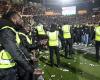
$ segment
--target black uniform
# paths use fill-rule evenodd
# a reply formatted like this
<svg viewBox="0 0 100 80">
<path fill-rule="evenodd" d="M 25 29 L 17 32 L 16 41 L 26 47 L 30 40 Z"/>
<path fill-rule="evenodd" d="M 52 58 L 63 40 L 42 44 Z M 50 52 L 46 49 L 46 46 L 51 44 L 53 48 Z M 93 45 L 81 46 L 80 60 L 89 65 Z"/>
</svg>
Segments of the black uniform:
<svg viewBox="0 0 100 80">
<path fill-rule="evenodd" d="M 16 46 L 16 42 L 15 38 L 16 40 L 16 35 L 12 30 L 8 29 L 2 29 L 4 30 L 0 30 L 0 44 L 2 44 L 2 48 L 9 52 L 13 58 L 14 60 L 17 64 L 16 66 L 20 66 L 21 67 L 27 72 L 32 73 L 32 71 L 33 71 L 31 67 L 25 59 L 23 55 L 22 54 L 22 53 L 18 47 Z M 16 80 L 16 70 L 15 72 L 16 68 L 17 67 L 13 68 L 5 69 L 0 69 L 0 80 Z M 0 28 L 6 26 L 8 26 L 16 29 L 17 30 L 16 26 L 12 23 L 14 22 L 3 20 L 1 20 L 0 23 Z"/>
</svg>

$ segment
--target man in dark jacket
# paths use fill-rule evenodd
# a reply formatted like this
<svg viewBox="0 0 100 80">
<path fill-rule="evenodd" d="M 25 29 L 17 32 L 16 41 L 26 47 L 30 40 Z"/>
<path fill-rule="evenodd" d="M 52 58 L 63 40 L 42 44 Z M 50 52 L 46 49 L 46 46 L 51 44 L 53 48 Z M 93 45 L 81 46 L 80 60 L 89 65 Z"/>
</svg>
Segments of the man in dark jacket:
<svg viewBox="0 0 100 80">
<path fill-rule="evenodd" d="M 5 65 L 0 61 L 0 80 L 17 80 L 16 75 L 16 66 L 19 66 L 23 68 L 26 72 L 31 73 L 32 73 L 33 69 L 32 68 L 29 64 L 25 57 L 19 48 L 17 43 L 18 41 L 18 39 L 16 39 L 17 31 L 20 27 L 16 26 L 17 25 L 21 23 L 21 18 L 19 14 L 15 12 L 10 12 L 10 11 L 4 15 L 3 16 L 1 21 L 0 19 L 0 29 L 1 27 L 0 32 L 0 39 L 1 49 L 0 51 L 4 50 L 6 52 L 2 53 L 5 54 L 7 57 L 9 56 L 7 56 L 8 52 L 11 58 L 11 60 L 9 60 L 9 58 L 7 58 L 7 61 L 6 59 L 5 63 L 7 65 L 10 65 L 5 67 Z M 12 60 L 11 62 L 12 59 L 14 64 L 15 62 L 15 65 L 11 66 L 10 64 L 12 64 Z M 4 59 L 1 60 L 4 62 Z M 3 64 L 4 66 L 2 66 Z M 5 59 L 5 56 L 4 57 Z M 9 64 L 8 63 L 9 61 Z"/>
</svg>

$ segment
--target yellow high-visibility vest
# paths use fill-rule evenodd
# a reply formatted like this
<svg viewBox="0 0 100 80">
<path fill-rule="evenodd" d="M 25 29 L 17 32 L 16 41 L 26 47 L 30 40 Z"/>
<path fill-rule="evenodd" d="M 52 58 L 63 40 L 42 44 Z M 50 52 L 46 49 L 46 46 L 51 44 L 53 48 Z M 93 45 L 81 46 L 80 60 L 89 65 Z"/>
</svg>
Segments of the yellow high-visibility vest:
<svg viewBox="0 0 100 80">
<path fill-rule="evenodd" d="M 70 27 L 70 25 L 63 25 L 62 28 L 63 33 L 63 37 L 66 39 L 71 38 Z"/>
<path fill-rule="evenodd" d="M 32 37 L 31 39 L 25 34 L 21 32 L 18 32 L 19 35 L 23 35 L 26 39 L 29 44 L 32 44 Z"/>
<path fill-rule="evenodd" d="M 95 29 L 95 39 L 96 41 L 100 41 L 100 26 L 97 26 Z"/>
<path fill-rule="evenodd" d="M 41 35 L 45 35 L 46 34 L 43 28 L 43 25 L 38 25 L 37 28 L 38 34 Z"/>
<path fill-rule="evenodd" d="M 17 31 L 11 27 L 7 26 L 0 28 L 3 29 L 9 29 L 13 31 L 16 35 L 16 42 L 18 46 L 21 42 L 21 41 L 19 37 L 19 35 Z"/>
<path fill-rule="evenodd" d="M 57 31 L 53 32 L 48 32 L 49 42 L 49 46 L 58 46 L 59 44 L 58 36 Z"/>
<path fill-rule="evenodd" d="M 10 54 L 10 53 L 5 50 L 1 50 L 0 53 L 0 68 L 10 68 L 15 66 L 16 64 L 13 59 L 13 58 Z M 17 32 L 16 31 L 16 30 L 11 27 L 7 26 L 4 27 L 0 29 L 0 30 L 5 29 L 9 29 L 13 31 L 16 35 L 16 45 L 18 46 L 20 43 L 20 39 Z M 1 44 L 1 46 L 2 46 L 2 45 Z"/>
<path fill-rule="evenodd" d="M 33 44 L 32 35 L 32 31 L 31 33 L 30 31 L 29 36 L 30 36 L 32 37 L 28 39 L 30 39 L 30 44 Z"/>
</svg>

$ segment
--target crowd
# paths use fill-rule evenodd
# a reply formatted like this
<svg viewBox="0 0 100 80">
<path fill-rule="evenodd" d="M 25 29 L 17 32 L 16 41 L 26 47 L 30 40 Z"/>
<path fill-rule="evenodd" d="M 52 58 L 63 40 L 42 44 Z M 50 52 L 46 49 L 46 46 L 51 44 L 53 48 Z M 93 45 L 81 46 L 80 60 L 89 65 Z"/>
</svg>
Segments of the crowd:
<svg viewBox="0 0 100 80">
<path fill-rule="evenodd" d="M 32 6 L 28 5 L 27 6 L 14 4 L 13 5 L 5 3 L 1 3 L 0 5 L 2 8 L 0 9 L 0 13 L 2 16 L 0 20 L 0 53 L 4 54 L 5 55 L 0 55 L 0 80 L 17 80 L 18 77 L 18 80 L 34 80 L 34 76 L 36 79 L 38 74 L 38 76 L 42 75 L 42 73 L 41 69 L 39 69 L 38 61 L 38 57 L 35 54 L 35 53 L 40 52 L 46 49 L 47 50 L 49 50 L 50 56 L 50 66 L 54 67 L 54 61 L 53 57 L 55 52 L 56 53 L 57 65 L 55 66 L 59 67 L 61 62 L 60 61 L 60 50 L 63 49 L 65 58 L 67 58 L 72 59 L 73 57 L 74 50 L 73 49 L 73 44 L 80 45 L 89 46 L 94 45 L 94 39 L 96 42 L 96 60 L 99 61 L 99 56 L 100 38 L 100 21 L 99 23 L 100 14 L 96 15 L 91 14 L 77 15 L 64 16 L 60 15 L 51 16 L 43 15 L 44 12 L 43 11 L 38 5 L 38 7 L 31 5 Z M 18 74 L 17 77 L 16 79 L 16 74 Z M 96 29 L 95 26 L 98 26 Z M 13 74 L 13 79 L 12 77 Z M 21 13 L 21 17 L 20 15 Z"/>
</svg>

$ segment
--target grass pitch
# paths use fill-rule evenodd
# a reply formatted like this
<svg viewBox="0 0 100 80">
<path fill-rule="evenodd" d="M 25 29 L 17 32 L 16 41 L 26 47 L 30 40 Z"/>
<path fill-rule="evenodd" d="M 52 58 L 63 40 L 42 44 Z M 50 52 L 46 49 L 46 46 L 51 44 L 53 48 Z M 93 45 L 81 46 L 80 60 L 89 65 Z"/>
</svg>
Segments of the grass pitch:
<svg viewBox="0 0 100 80">
<path fill-rule="evenodd" d="M 54 67 L 52 67 L 48 64 L 50 64 L 49 59 L 49 53 L 48 51 L 44 51 L 46 52 L 42 52 L 40 55 L 39 60 L 39 66 L 43 69 L 44 73 L 44 76 L 45 80 L 100 80 L 100 63 L 96 63 L 95 60 L 95 55 L 86 54 L 86 53 L 78 51 L 72 56 L 75 58 L 71 59 L 65 59 L 64 56 L 64 52 L 62 51 L 60 52 L 61 56 L 60 58 L 61 62 L 61 66 L 59 67 L 60 68 L 56 67 L 56 56 L 54 56 L 54 59 L 55 63 Z"/>
</svg>

